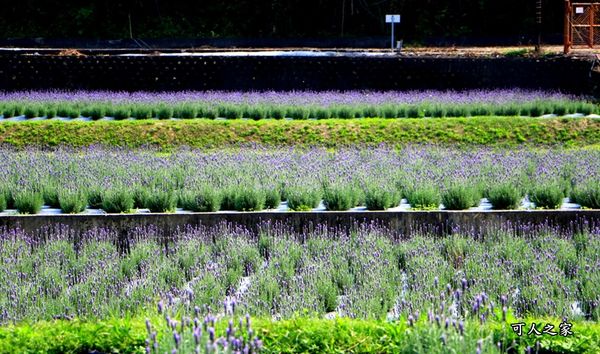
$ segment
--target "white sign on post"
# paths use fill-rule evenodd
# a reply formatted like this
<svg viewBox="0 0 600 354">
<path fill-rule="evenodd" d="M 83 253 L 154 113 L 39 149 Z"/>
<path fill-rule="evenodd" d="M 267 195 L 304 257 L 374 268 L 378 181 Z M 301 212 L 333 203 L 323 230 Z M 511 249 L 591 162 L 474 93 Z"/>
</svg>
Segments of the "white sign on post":
<svg viewBox="0 0 600 354">
<path fill-rule="evenodd" d="M 401 19 L 401 16 L 399 15 L 386 15 L 386 23 L 400 23 Z"/>
<path fill-rule="evenodd" d="M 393 51 L 394 49 L 394 28 L 396 23 L 400 23 L 401 21 L 401 16 L 398 14 L 389 14 L 391 15 L 386 15 L 386 23 L 390 23 L 392 27 L 391 36 L 391 47 Z"/>
</svg>

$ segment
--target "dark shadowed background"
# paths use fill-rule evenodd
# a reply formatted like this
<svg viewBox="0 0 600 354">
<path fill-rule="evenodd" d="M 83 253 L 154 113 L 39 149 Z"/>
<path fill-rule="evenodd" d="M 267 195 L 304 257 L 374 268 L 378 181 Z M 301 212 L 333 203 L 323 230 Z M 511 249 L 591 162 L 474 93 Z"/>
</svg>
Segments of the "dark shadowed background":
<svg viewBox="0 0 600 354">
<path fill-rule="evenodd" d="M 243 0 L 239 1 L 205 0 L 190 1 L 174 0 L 35 0 L 11 1 L 3 0 L 0 39 L 7 40 L 27 38 L 104 40 L 129 38 L 132 32 L 134 38 L 177 39 L 204 38 L 244 38 L 277 40 L 294 39 L 384 38 L 390 32 L 384 21 L 385 13 L 401 13 L 403 22 L 399 28 L 400 37 L 412 43 L 435 44 L 530 44 L 536 36 L 535 13 L 536 0 L 337 0 L 333 1 L 315 0 Z M 544 41 L 558 44 L 562 29 L 563 0 L 544 0 Z"/>
</svg>

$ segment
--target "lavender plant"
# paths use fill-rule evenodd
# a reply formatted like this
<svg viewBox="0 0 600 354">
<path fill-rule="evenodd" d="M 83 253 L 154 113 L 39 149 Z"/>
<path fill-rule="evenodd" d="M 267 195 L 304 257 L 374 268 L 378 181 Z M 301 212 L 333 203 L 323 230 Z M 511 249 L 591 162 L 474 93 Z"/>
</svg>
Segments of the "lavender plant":
<svg viewBox="0 0 600 354">
<path fill-rule="evenodd" d="M 43 197 L 41 193 L 31 190 L 27 190 L 17 193 L 14 197 L 14 203 L 16 208 L 19 213 L 24 214 L 37 214 L 40 212 L 43 205 Z"/>
</svg>

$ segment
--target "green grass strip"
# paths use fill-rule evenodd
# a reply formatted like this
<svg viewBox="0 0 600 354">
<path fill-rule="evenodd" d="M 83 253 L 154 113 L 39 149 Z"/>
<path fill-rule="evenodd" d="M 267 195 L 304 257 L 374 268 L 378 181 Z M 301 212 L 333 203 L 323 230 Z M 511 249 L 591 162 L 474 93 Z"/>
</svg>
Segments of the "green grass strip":
<svg viewBox="0 0 600 354">
<path fill-rule="evenodd" d="M 262 120 L 258 121 L 217 121 L 201 119 L 196 120 L 71 122 L 52 121 L 10 122 L 0 123 L 0 143 L 17 147 L 38 146 L 44 147 L 66 145 L 78 147 L 96 144 L 134 148 L 146 145 L 152 145 L 167 149 L 178 146 L 187 146 L 199 148 L 217 148 L 242 144 L 282 145 L 339 147 L 357 144 L 376 145 L 383 143 L 391 145 L 400 145 L 420 143 L 503 146 L 529 145 L 533 146 L 544 145 L 587 146 L 600 144 L 600 119 L 584 118 L 559 118 L 476 117 L 468 118 L 386 119 L 342 119 L 287 121 Z"/>
<path fill-rule="evenodd" d="M 537 342 L 542 353 L 596 353 L 600 345 L 600 324 L 591 322 L 574 322 L 572 336 L 527 335 L 528 327 L 520 337 L 515 334 L 508 323 L 490 322 L 480 326 L 477 322 L 467 322 L 462 337 L 452 326 L 447 330 L 429 322 L 424 318 L 410 327 L 405 319 L 392 323 L 380 321 L 354 320 L 345 318 L 330 320 L 300 317 L 293 319 L 277 321 L 253 319 L 253 327 L 264 344 L 264 353 L 416 353 L 475 352 L 480 340 L 484 353 L 506 352 L 509 348 L 515 352 L 524 352 L 527 347 L 535 348 Z M 6 326 L 0 328 L 0 353 L 79 353 L 91 351 L 129 353 L 144 353 L 146 334 L 144 318 L 132 319 L 119 319 L 91 322 L 77 320 L 67 321 L 63 320 Z M 550 323 L 556 325 L 554 330 L 558 332 L 558 324 L 562 321 L 554 319 L 523 319 L 528 325 L 535 322 L 541 332 L 543 324 Z M 162 352 L 168 349 L 171 331 L 166 330 L 159 332 L 160 342 L 168 344 L 161 347 Z M 224 322 L 217 327 L 218 334 L 225 329 Z M 152 323 L 157 323 L 164 320 L 155 316 Z M 445 335 L 446 344 L 442 345 L 442 335 Z M 500 351 L 497 345 L 498 341 L 502 343 Z"/>
</svg>

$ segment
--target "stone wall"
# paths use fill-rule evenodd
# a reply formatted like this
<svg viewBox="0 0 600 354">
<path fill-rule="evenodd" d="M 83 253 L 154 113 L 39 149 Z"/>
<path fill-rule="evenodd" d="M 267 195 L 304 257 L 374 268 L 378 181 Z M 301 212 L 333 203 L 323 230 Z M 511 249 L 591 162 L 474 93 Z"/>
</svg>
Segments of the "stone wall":
<svg viewBox="0 0 600 354">
<path fill-rule="evenodd" d="M 47 89 L 80 89 L 166 91 L 179 90 L 355 90 L 462 89 L 517 88 L 555 90 L 577 93 L 594 93 L 594 76 L 590 74 L 592 64 L 589 60 L 560 57 L 535 59 L 502 57 L 497 58 L 380 56 L 368 57 L 346 54 L 318 57 L 299 57 L 287 56 L 271 57 L 249 56 L 169 56 L 147 55 L 132 56 L 104 55 L 74 56 L 38 55 L 2 52 L 0 56 L 0 90 Z"/>
</svg>

